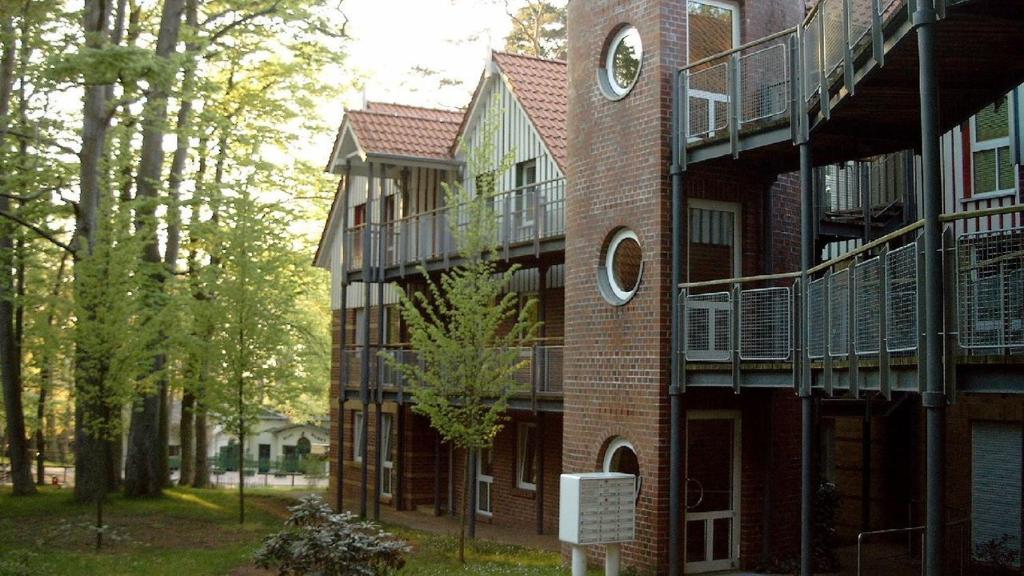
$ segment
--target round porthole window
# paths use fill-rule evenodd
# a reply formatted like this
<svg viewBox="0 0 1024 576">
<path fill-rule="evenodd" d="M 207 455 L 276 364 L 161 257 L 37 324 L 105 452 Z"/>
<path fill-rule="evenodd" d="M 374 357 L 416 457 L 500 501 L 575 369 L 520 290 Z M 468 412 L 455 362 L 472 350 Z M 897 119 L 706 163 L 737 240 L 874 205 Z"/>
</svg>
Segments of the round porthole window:
<svg viewBox="0 0 1024 576">
<path fill-rule="evenodd" d="M 642 42 L 638 30 L 629 24 L 617 30 L 607 45 L 602 69 L 599 75 L 601 86 L 608 97 L 614 100 L 622 99 L 631 91 L 640 75 L 643 52 Z"/>
<path fill-rule="evenodd" d="M 628 229 L 620 229 L 613 234 L 607 244 L 599 271 L 599 285 L 606 299 L 613 304 L 620 305 L 625 304 L 634 296 L 638 289 L 641 281 L 643 270 L 643 253 L 636 233 Z"/>
<path fill-rule="evenodd" d="M 606 472 L 616 472 L 637 475 L 638 477 L 640 473 L 638 460 L 634 449 L 631 443 L 620 437 L 612 440 L 606 450 L 602 469 Z"/>
</svg>

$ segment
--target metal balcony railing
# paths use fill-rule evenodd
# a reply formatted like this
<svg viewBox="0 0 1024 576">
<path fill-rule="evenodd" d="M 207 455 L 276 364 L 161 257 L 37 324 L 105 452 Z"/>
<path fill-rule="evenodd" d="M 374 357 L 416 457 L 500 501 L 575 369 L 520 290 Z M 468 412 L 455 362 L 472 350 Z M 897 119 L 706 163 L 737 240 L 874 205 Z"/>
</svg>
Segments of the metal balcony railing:
<svg viewBox="0 0 1024 576">
<path fill-rule="evenodd" d="M 686 362 L 745 363 L 791 363 L 804 352 L 812 365 L 830 369 L 833 363 L 855 364 L 864 358 L 884 368 L 892 357 L 915 357 L 923 342 L 923 242 L 915 238 L 924 221 L 919 221 L 806 271 L 806 286 L 801 286 L 801 272 L 682 284 L 679 315 L 682 327 L 681 356 Z M 942 221 L 948 224 L 943 237 L 945 344 L 949 356 L 1024 353 L 1024 228 L 1017 227 L 994 231 L 965 233 L 954 237 L 952 222 L 1023 210 L 1021 206 L 991 209 L 942 215 Z"/>
<path fill-rule="evenodd" d="M 519 349 L 520 358 L 527 362 L 515 375 L 515 379 L 521 386 L 525 395 L 562 395 L 562 385 L 564 345 L 545 343 Z M 386 348 L 370 347 L 369 364 L 369 390 L 376 390 L 381 382 L 385 391 L 405 392 L 408 388 L 405 375 L 379 356 L 379 350 L 403 363 L 415 363 L 420 361 L 416 352 L 405 348 Z M 344 351 L 346 376 L 343 380 L 347 389 L 359 389 L 361 384 L 361 370 L 363 359 L 363 348 L 351 348 Z"/>
<path fill-rule="evenodd" d="M 817 168 L 823 187 L 819 209 L 821 218 L 839 222 L 859 220 L 864 216 L 865 200 L 874 217 L 909 201 L 910 197 L 914 192 L 913 151 L 902 151 L 862 161 L 854 161 Z"/>
<path fill-rule="evenodd" d="M 459 256 L 455 240 L 451 232 L 452 224 L 462 227 L 467 226 L 469 215 L 465 205 L 432 210 L 381 224 L 355 226 L 346 231 L 346 260 L 349 271 L 363 268 L 365 234 L 370 233 L 370 265 L 390 268 Z M 565 236 L 565 179 L 556 179 L 504 191 L 494 196 L 492 208 L 496 219 L 495 245 L 506 253 L 513 246 L 533 244 L 539 253 L 540 243 L 545 240 Z"/>
<path fill-rule="evenodd" d="M 799 25 L 690 64 L 680 70 L 676 98 L 681 119 L 678 125 L 681 161 L 685 166 L 687 149 L 721 141 L 730 141 L 733 155 L 738 154 L 740 135 L 789 127 L 794 141 L 807 136 L 809 112 L 815 111 L 826 120 L 830 114 L 830 96 L 839 87 L 845 87 L 847 93 L 855 93 L 856 66 L 871 60 L 879 64 L 884 63 L 886 33 L 895 22 L 911 22 L 916 0 L 820 0 Z M 943 18 L 946 8 L 969 0 L 936 0 L 938 16 Z"/>
</svg>

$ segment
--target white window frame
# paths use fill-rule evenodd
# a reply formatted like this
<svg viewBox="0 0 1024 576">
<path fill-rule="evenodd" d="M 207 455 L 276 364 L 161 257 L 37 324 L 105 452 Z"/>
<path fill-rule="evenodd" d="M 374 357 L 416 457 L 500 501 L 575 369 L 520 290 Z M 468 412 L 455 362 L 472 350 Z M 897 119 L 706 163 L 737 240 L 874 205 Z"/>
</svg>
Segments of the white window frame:
<svg viewBox="0 0 1024 576">
<path fill-rule="evenodd" d="M 614 99 L 622 99 L 630 93 L 638 81 L 642 71 L 644 50 L 643 41 L 639 34 L 639 30 L 634 26 L 630 25 L 626 25 L 619 30 L 608 45 L 608 50 L 605 58 L 603 74 L 607 83 L 607 87 Z M 614 62 L 617 49 L 627 36 L 635 32 L 640 43 L 639 63 L 636 76 L 628 86 L 620 86 L 614 76 Z"/>
<path fill-rule="evenodd" d="M 394 462 L 392 458 L 392 451 L 393 447 L 390 440 L 394 422 L 394 414 L 384 413 L 382 416 L 382 441 L 383 449 L 381 461 L 382 465 L 379 474 L 379 483 L 380 495 L 383 497 L 393 497 L 394 480 L 393 476 L 394 466 Z"/>
<path fill-rule="evenodd" d="M 727 10 L 732 13 L 732 49 L 741 45 L 741 32 L 740 27 L 741 13 L 740 6 L 736 3 L 717 0 L 686 0 L 687 20 L 687 28 L 685 53 L 688 65 L 690 57 L 689 10 L 691 4 L 701 4 Z M 708 111 L 708 131 L 706 136 L 710 138 L 714 137 L 716 133 L 714 127 L 717 120 L 715 108 L 715 103 L 728 102 L 728 94 L 722 94 L 689 88 L 688 92 L 689 98 L 700 98 L 707 101 Z M 689 138 L 690 126 L 685 126 L 686 134 L 691 142 L 699 140 L 706 135 Z"/>
<path fill-rule="evenodd" d="M 516 484 L 519 489 L 532 491 L 536 491 L 536 484 L 524 480 L 526 460 L 525 456 L 528 446 L 530 438 L 529 431 L 533 431 L 533 438 L 536 443 L 537 427 L 535 423 L 523 422 L 519 422 L 517 430 L 516 473 Z M 539 459 L 542 457 L 539 450 L 534 447 L 534 457 L 535 461 L 533 464 L 535 473 L 539 474 Z"/>
<path fill-rule="evenodd" d="M 1016 168 L 1011 139 L 1014 134 L 1014 124 L 1016 117 L 1011 95 L 1005 95 L 1005 105 L 1007 113 L 1007 136 L 983 141 L 977 141 L 976 116 L 970 117 L 970 150 L 972 194 L 970 200 L 981 200 L 1001 197 L 1015 194 L 1019 188 L 1019 172 Z M 995 155 L 995 176 L 996 190 L 985 192 L 978 192 L 974 190 L 976 165 L 975 158 L 975 153 L 992 150 Z M 1000 148 L 1007 148 L 1007 153 L 1010 157 L 1011 169 L 1013 176 L 1013 186 L 1009 188 L 998 188 L 999 182 L 999 152 Z"/>
<path fill-rule="evenodd" d="M 529 193 L 538 194 L 540 190 L 536 187 L 538 170 L 537 158 L 517 162 L 515 168 L 516 188 L 512 200 L 512 212 L 517 214 L 519 219 L 517 223 L 520 229 L 533 229 L 536 223 L 536 215 L 532 212 L 533 204 Z M 520 184 L 521 171 L 524 172 L 528 169 L 532 169 L 532 179 L 527 183 Z"/>
<path fill-rule="evenodd" d="M 483 474 L 483 468 L 484 452 L 490 453 L 493 462 L 493 449 L 478 449 L 476 461 L 477 472 L 476 487 L 476 513 L 483 516 L 489 517 L 493 516 L 493 476 Z M 491 509 L 483 509 L 481 506 L 481 490 L 484 486 L 488 496 L 487 501 Z"/>
<path fill-rule="evenodd" d="M 689 10 L 690 4 L 701 4 L 727 10 L 733 13 L 732 26 L 732 33 L 733 49 L 741 45 L 741 31 L 740 27 L 741 13 L 740 7 L 738 3 L 724 1 L 722 0 L 686 0 L 687 19 L 686 50 L 687 62 L 689 65 L 690 50 L 689 17 Z"/>
<path fill-rule="evenodd" d="M 712 211 L 731 212 L 734 218 L 733 223 L 733 268 L 732 277 L 742 277 L 742 207 L 741 203 L 698 199 L 689 199 L 686 217 L 689 224 L 690 211 L 695 209 Z M 688 226 L 686 240 L 687 262 L 690 262 L 691 233 Z M 686 280 L 690 279 L 690 268 L 688 264 L 686 272 Z"/>
<path fill-rule="evenodd" d="M 353 424 L 353 433 L 352 460 L 357 463 L 362 463 L 363 460 L 361 451 L 363 428 L 363 421 L 364 415 L 362 411 L 354 411 Z"/>
</svg>

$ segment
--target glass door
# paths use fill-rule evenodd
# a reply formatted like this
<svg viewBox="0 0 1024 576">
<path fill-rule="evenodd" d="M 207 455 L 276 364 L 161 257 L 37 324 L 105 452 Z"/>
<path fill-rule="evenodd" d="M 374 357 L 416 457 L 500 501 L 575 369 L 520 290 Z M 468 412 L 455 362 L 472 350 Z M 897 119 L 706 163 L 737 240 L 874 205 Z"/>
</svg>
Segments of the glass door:
<svg viewBox="0 0 1024 576">
<path fill-rule="evenodd" d="M 740 416 L 736 411 L 688 412 L 686 433 L 685 526 L 685 568 L 688 573 L 733 569 L 739 565 Z"/>
</svg>

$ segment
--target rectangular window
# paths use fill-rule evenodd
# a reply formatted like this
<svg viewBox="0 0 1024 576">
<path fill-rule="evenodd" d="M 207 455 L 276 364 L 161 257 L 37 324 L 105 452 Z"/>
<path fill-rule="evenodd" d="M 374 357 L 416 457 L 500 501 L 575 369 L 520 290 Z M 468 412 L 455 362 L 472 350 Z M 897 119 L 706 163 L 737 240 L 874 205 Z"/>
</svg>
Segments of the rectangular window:
<svg viewBox="0 0 1024 576">
<path fill-rule="evenodd" d="M 353 440 L 352 449 L 352 461 L 362 463 L 362 455 L 363 419 L 363 413 L 356 410 L 353 414 L 353 431 L 352 436 Z"/>
<path fill-rule="evenodd" d="M 380 473 L 380 490 L 381 496 L 389 497 L 393 496 L 394 469 L 393 448 L 395 444 L 395 428 L 393 425 L 393 415 L 389 414 L 383 414 L 382 417 L 383 434 L 382 469 Z"/>
<path fill-rule="evenodd" d="M 531 423 L 520 423 L 518 428 L 517 449 L 517 487 L 526 490 L 536 490 L 537 478 L 539 467 L 539 453 L 536 448 L 536 425 Z"/>
<path fill-rule="evenodd" d="M 535 195 L 539 192 L 533 185 L 537 183 L 537 169 L 536 160 L 529 160 L 517 164 L 515 168 L 515 185 L 516 189 L 512 199 L 513 223 L 515 229 L 524 230 L 513 240 L 520 241 L 528 240 L 532 238 L 530 231 L 535 223 Z"/>
<path fill-rule="evenodd" d="M 363 346 L 367 345 L 367 328 L 366 324 L 367 318 L 367 308 L 363 307 L 355 308 L 355 346 Z"/>
<path fill-rule="evenodd" d="M 742 268 L 740 262 L 741 249 L 740 234 L 740 204 L 692 199 L 689 203 L 689 230 L 687 246 L 688 261 L 687 278 L 691 282 L 721 279 L 740 276 Z"/>
<path fill-rule="evenodd" d="M 492 498 L 493 486 L 493 450 L 489 449 L 481 449 L 478 454 L 477 463 L 477 513 L 487 516 L 493 515 L 493 502 Z"/>
<path fill-rule="evenodd" d="M 996 194 L 1011 192 L 1015 189 L 1017 176 L 1011 155 L 1010 138 L 1010 124 L 1012 116 L 1008 99 L 1006 95 L 981 111 L 971 120 L 972 136 L 971 144 L 973 177 L 973 195 Z"/>
</svg>

